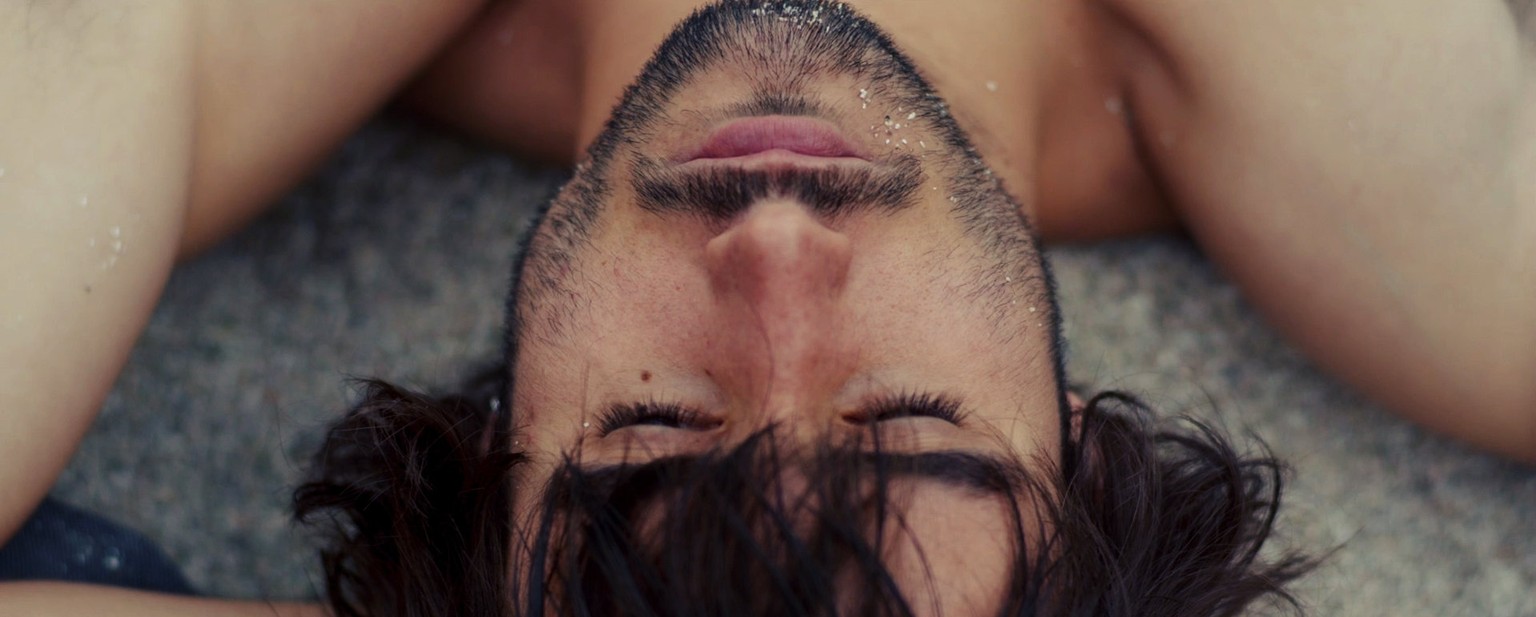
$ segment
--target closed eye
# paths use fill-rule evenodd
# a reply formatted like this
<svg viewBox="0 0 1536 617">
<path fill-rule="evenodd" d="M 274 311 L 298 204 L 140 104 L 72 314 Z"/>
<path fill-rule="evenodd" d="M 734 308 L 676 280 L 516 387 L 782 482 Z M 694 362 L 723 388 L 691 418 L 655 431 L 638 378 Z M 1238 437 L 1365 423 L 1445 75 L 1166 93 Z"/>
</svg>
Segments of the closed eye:
<svg viewBox="0 0 1536 617">
<path fill-rule="evenodd" d="M 653 402 L 617 404 L 609 407 L 599 414 L 599 424 L 600 434 L 604 436 L 623 428 L 638 426 L 655 426 L 680 429 L 705 430 L 719 426 L 721 422 L 694 409 L 675 402 Z"/>
<path fill-rule="evenodd" d="M 653 426 L 676 429 L 707 430 L 719 426 L 722 421 L 680 403 L 652 401 L 611 405 L 598 415 L 600 434 L 604 436 L 624 428 L 642 426 Z M 885 395 L 845 418 L 853 423 L 862 424 L 920 417 L 935 418 L 958 426 L 962 424 L 966 415 L 958 399 L 947 395 L 924 392 L 904 392 L 899 394 Z"/>
<path fill-rule="evenodd" d="M 856 423 L 866 423 L 917 417 L 929 417 L 945 421 L 955 425 L 962 425 L 966 414 L 962 411 L 959 399 L 947 395 L 924 392 L 905 392 L 898 394 L 885 396 L 866 406 L 848 419 Z"/>
</svg>

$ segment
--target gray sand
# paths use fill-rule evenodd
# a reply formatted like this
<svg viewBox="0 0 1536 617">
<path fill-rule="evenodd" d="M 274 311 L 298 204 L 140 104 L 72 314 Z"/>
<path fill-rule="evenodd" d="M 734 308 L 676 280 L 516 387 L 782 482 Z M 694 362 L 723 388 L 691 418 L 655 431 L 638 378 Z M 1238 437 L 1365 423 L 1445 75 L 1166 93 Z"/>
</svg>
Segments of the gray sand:
<svg viewBox="0 0 1536 617">
<path fill-rule="evenodd" d="M 288 519 L 287 498 L 325 423 L 337 417 L 349 399 L 348 376 L 377 376 L 422 387 L 445 385 L 495 353 L 513 240 L 532 206 L 557 186 L 561 173 L 533 170 L 510 158 L 395 120 L 364 129 L 323 169 L 256 225 L 174 274 L 160 306 L 100 417 L 54 493 L 141 529 L 168 548 L 198 587 L 211 595 L 277 599 L 315 596 L 319 583 L 313 549 Z M 1080 384 L 1137 392 L 1166 413 L 1191 413 L 1237 431 L 1252 430 L 1297 469 L 1280 525 L 1285 541 L 1307 548 L 1343 547 L 1300 590 L 1316 615 L 1536 616 L 1536 471 L 1492 459 L 1401 422 L 1325 377 L 1272 333 L 1191 245 L 1177 237 L 1052 251 L 1068 324 L 1071 374 Z"/>
</svg>

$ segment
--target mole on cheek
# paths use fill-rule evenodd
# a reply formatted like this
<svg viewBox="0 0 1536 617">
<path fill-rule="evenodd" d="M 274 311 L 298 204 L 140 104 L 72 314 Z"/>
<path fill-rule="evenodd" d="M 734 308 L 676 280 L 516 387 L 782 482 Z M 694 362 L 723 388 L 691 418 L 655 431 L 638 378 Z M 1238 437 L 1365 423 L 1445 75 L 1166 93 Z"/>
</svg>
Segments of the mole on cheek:
<svg viewBox="0 0 1536 617">
<path fill-rule="evenodd" d="M 652 375 L 650 371 L 641 371 L 640 377 L 643 382 L 650 382 Z"/>
</svg>

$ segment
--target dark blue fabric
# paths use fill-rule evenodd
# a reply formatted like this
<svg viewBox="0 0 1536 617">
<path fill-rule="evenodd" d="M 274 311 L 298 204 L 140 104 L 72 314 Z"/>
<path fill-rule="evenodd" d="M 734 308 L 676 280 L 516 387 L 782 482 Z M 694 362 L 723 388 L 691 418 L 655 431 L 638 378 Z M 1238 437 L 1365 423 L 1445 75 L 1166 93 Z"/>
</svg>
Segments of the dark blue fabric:
<svg viewBox="0 0 1536 617">
<path fill-rule="evenodd" d="M 174 562 L 151 541 L 139 533 L 101 517 L 49 498 L 45 500 L 12 539 L 0 549 L 0 581 L 64 581 L 97 584 L 182 595 L 194 595 L 194 591 Z"/>
</svg>

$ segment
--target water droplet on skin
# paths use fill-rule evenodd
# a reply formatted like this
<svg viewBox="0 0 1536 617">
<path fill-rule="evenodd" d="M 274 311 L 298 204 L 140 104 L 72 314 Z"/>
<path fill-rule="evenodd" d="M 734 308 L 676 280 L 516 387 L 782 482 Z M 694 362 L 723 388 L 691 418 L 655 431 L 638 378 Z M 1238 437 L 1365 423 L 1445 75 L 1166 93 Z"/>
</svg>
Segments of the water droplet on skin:
<svg viewBox="0 0 1536 617">
<path fill-rule="evenodd" d="M 1012 280 L 1011 276 L 1007 277 L 1005 277 L 1005 282 L 1011 282 Z"/>
<path fill-rule="evenodd" d="M 1032 313 L 1036 312 L 1036 307 L 1032 306 L 1028 308 L 1028 311 Z"/>
<path fill-rule="evenodd" d="M 1124 103 L 1119 97 L 1110 97 L 1105 100 L 1104 104 L 1106 111 L 1117 116 L 1121 115 L 1124 111 Z"/>
<path fill-rule="evenodd" d="M 582 424 L 583 428 L 590 428 L 590 422 L 584 421 Z"/>
<path fill-rule="evenodd" d="M 908 144 L 908 140 L 904 138 L 900 140 L 900 142 L 901 144 L 906 145 Z"/>
<path fill-rule="evenodd" d="M 907 116 L 908 121 L 909 120 L 914 120 L 916 117 L 916 112 L 914 111 L 915 112 L 910 112 Z"/>
<path fill-rule="evenodd" d="M 887 115 L 884 119 L 884 125 L 887 127 L 893 127 L 893 121 L 891 117 Z"/>
<path fill-rule="evenodd" d="M 891 126 L 893 127 L 891 128 L 899 130 L 902 126 L 900 123 L 897 123 Z"/>
<path fill-rule="evenodd" d="M 998 82 L 989 80 L 985 84 L 986 89 L 990 92 L 997 92 L 999 88 Z"/>
</svg>

